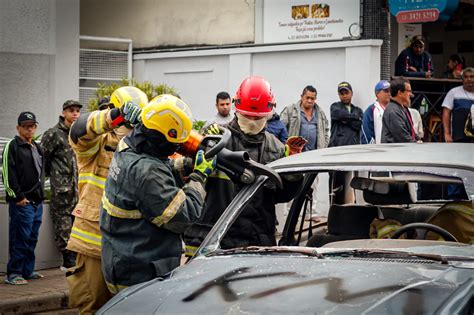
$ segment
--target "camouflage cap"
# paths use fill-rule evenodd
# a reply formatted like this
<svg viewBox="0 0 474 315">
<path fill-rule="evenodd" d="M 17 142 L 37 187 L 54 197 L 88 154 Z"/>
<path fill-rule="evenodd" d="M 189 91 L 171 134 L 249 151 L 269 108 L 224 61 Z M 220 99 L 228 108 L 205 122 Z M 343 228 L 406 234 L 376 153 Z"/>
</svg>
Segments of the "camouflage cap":
<svg viewBox="0 0 474 315">
<path fill-rule="evenodd" d="M 68 100 L 64 102 L 63 106 L 63 110 L 64 110 L 69 107 L 74 106 L 78 106 L 76 107 L 82 108 L 82 106 L 78 101 L 72 100 Z"/>
</svg>

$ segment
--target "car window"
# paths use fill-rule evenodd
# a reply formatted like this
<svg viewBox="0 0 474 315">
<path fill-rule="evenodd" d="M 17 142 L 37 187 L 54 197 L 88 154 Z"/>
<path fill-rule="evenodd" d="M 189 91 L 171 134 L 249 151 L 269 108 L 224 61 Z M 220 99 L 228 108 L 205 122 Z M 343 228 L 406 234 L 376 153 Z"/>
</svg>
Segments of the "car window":
<svg viewBox="0 0 474 315">
<path fill-rule="evenodd" d="M 223 249 L 253 245 L 264 246 L 283 245 L 320 247 L 331 242 L 357 239 L 388 238 L 398 229 L 406 224 L 428 222 L 441 207 L 453 203 L 449 196 L 450 189 L 458 187 L 463 195 L 458 201 L 467 200 L 464 187 L 460 179 L 409 173 L 371 172 L 355 171 L 328 171 L 315 173 L 308 172 L 300 174 L 305 178 L 299 190 L 289 202 L 276 204 L 274 214 L 271 207 L 276 188 L 267 182 L 255 193 L 230 227 L 220 244 Z M 408 235 L 401 238 L 416 237 L 413 235 Z"/>
</svg>

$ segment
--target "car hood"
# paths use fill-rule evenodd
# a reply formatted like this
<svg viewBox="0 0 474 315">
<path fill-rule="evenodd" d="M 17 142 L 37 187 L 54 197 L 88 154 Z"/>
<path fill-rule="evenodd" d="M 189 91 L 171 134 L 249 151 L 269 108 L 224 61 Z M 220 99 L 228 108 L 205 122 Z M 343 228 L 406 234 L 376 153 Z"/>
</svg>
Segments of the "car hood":
<svg viewBox="0 0 474 315">
<path fill-rule="evenodd" d="M 200 257 L 177 269 L 166 279 L 156 279 L 124 290 L 102 308 L 100 313 L 121 314 L 139 313 L 144 314 L 162 313 L 167 314 L 206 314 L 247 313 L 252 314 L 273 313 L 310 313 L 314 314 L 335 313 L 359 314 L 400 313 L 433 313 L 447 305 L 452 305 L 465 290 L 473 287 L 474 265 L 470 262 L 458 265 L 448 264 L 423 259 L 377 258 L 359 259 L 355 257 L 341 257 L 320 258 L 290 253 L 254 254 L 237 254 L 225 256 Z"/>
</svg>

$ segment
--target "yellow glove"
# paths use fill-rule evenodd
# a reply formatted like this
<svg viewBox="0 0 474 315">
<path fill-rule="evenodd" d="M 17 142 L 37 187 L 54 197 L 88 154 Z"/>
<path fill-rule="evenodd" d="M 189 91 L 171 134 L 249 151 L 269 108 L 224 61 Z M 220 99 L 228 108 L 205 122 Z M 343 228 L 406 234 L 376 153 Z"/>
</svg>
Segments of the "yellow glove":
<svg viewBox="0 0 474 315">
<path fill-rule="evenodd" d="M 287 156 L 296 154 L 301 153 L 304 147 L 308 141 L 302 137 L 300 136 L 292 136 L 287 139 L 285 146 L 285 155 Z"/>
<path fill-rule="evenodd" d="M 214 123 L 205 128 L 204 132 L 202 133 L 205 135 L 219 135 L 223 133 L 221 131 L 219 125 Z"/>
<path fill-rule="evenodd" d="M 194 171 L 196 172 L 196 171 L 202 174 L 206 177 L 207 177 L 212 173 L 216 166 L 216 156 L 209 160 L 206 160 L 203 150 L 199 150 L 196 155 L 194 167 Z"/>
</svg>

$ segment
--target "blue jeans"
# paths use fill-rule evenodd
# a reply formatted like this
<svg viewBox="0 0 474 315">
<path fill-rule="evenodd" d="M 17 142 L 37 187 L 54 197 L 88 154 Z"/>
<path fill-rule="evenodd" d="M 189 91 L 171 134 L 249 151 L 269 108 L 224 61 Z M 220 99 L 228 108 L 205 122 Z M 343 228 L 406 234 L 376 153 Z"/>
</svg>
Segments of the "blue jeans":
<svg viewBox="0 0 474 315">
<path fill-rule="evenodd" d="M 30 203 L 24 206 L 19 206 L 14 202 L 9 202 L 9 209 L 10 220 L 9 225 L 9 260 L 7 266 L 7 276 L 17 275 L 27 277 L 31 275 L 34 270 L 35 260 L 35 248 L 38 240 L 39 230 L 42 221 L 43 203 L 35 204 Z"/>
</svg>

